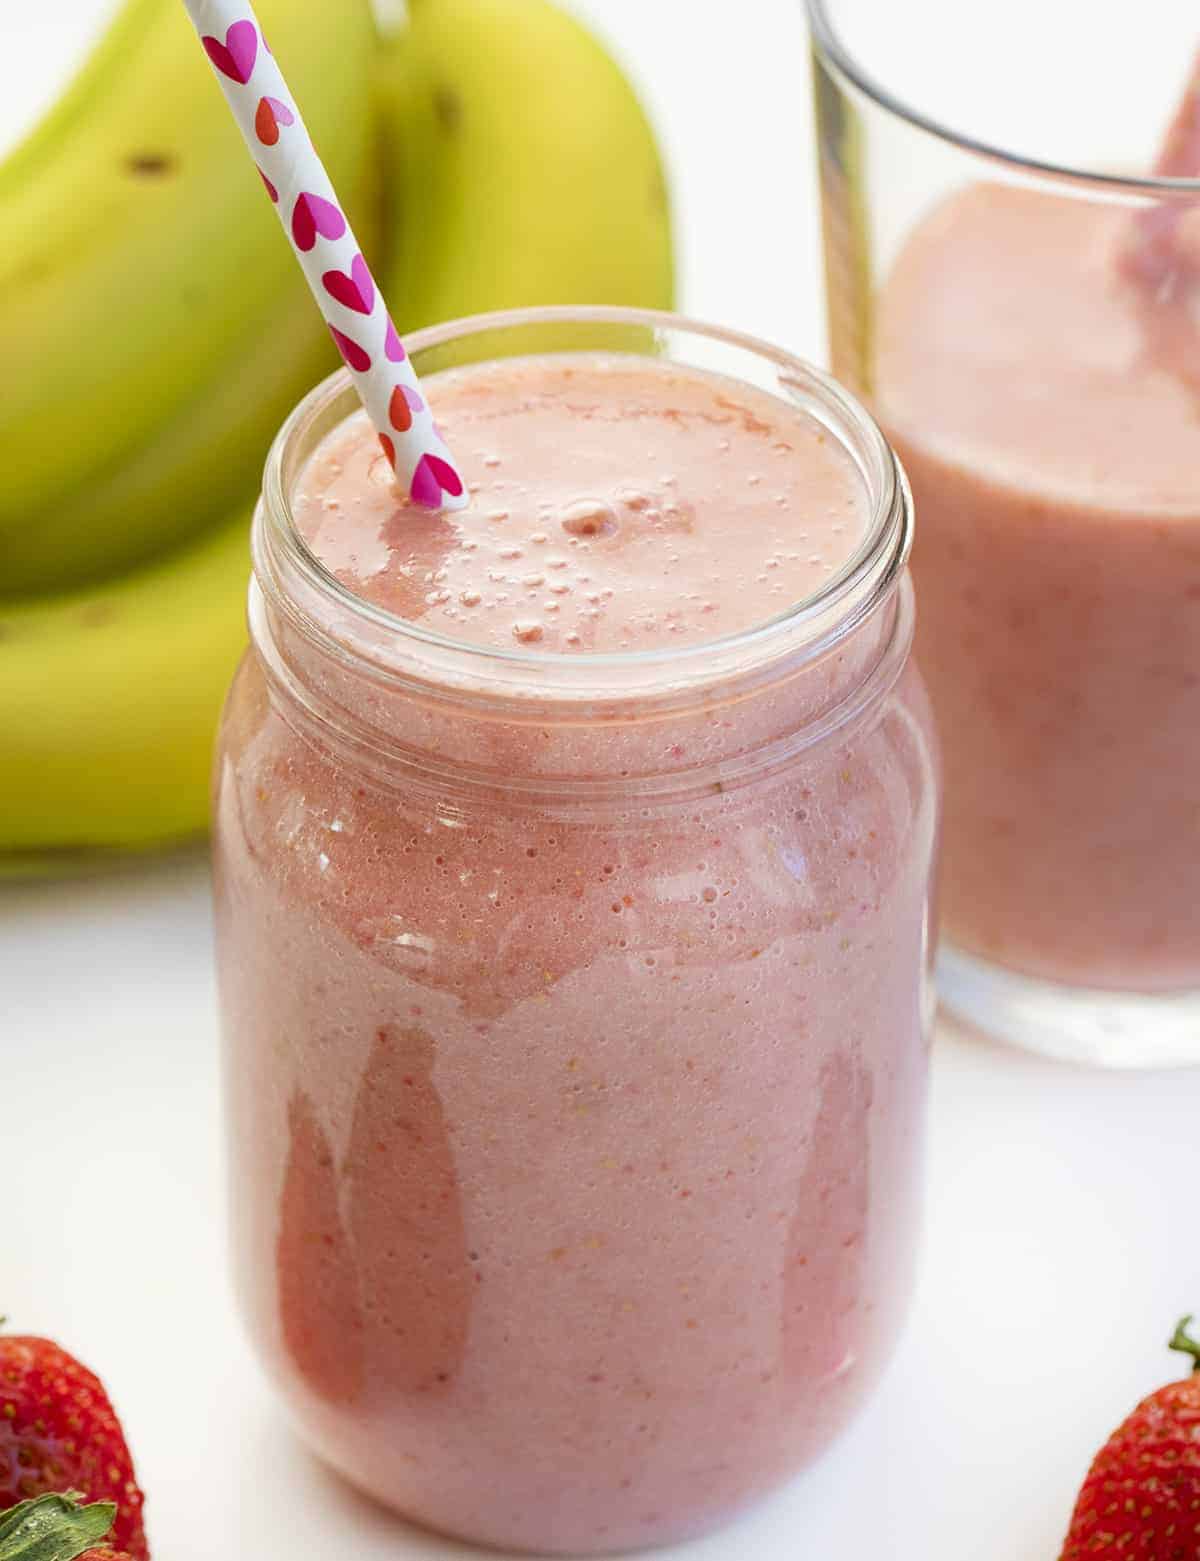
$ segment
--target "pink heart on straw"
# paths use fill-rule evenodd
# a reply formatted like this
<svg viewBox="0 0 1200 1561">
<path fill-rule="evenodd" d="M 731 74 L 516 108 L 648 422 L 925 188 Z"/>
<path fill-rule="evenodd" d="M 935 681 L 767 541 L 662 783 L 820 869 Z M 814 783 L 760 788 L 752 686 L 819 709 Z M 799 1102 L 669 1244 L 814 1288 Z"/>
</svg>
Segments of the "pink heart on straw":
<svg viewBox="0 0 1200 1561">
<path fill-rule="evenodd" d="M 212 62 L 223 74 L 242 85 L 250 82 L 257 56 L 258 36 L 254 24 L 246 19 L 230 24 L 224 43 L 211 36 L 203 36 L 202 43 Z"/>
<path fill-rule="evenodd" d="M 336 205 L 312 193 L 303 193 L 297 198 L 292 217 L 292 232 L 295 243 L 300 250 L 307 253 L 314 248 L 318 234 L 329 240 L 336 240 L 344 235 L 347 225 L 344 217 Z"/>
<path fill-rule="evenodd" d="M 413 502 L 427 508 L 435 509 L 441 507 L 443 491 L 456 498 L 463 493 L 463 483 L 453 466 L 438 456 L 427 453 L 421 457 L 414 472 L 410 492 Z"/>
<path fill-rule="evenodd" d="M 280 139 L 281 127 L 289 127 L 295 123 L 295 116 L 288 106 L 276 98 L 265 96 L 260 99 L 255 118 L 256 132 L 261 143 L 270 146 L 276 145 Z"/>
<path fill-rule="evenodd" d="M 367 373 L 371 367 L 371 359 L 368 353 L 355 341 L 331 325 L 329 328 L 332 336 L 344 360 L 351 369 L 359 373 Z"/>
<path fill-rule="evenodd" d="M 406 357 L 406 352 L 393 323 L 389 315 L 385 343 L 385 355 L 390 362 L 403 362 Z"/>
<path fill-rule="evenodd" d="M 279 193 L 277 189 L 271 181 L 263 171 L 259 169 L 260 176 L 273 203 L 278 204 L 279 198 Z"/>
<path fill-rule="evenodd" d="M 370 315 L 374 309 L 375 299 L 375 287 L 369 268 L 360 253 L 354 258 L 349 275 L 339 270 L 332 270 L 325 273 L 322 279 L 327 292 L 345 307 L 363 315 Z"/>
</svg>

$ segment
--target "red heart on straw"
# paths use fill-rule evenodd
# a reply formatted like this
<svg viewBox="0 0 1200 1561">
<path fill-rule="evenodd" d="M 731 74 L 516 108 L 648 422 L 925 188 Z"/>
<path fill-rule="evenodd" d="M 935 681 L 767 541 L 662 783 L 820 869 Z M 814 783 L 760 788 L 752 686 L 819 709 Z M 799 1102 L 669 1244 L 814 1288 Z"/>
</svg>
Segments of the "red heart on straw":
<svg viewBox="0 0 1200 1561">
<path fill-rule="evenodd" d="M 259 169 L 260 176 L 273 203 L 278 203 L 279 199 L 279 193 L 277 189 L 271 181 L 263 171 Z"/>
<path fill-rule="evenodd" d="M 439 456 L 427 453 L 421 456 L 414 472 L 410 492 L 413 501 L 427 508 L 440 508 L 444 492 L 456 498 L 464 492 L 461 478 L 453 467 Z"/>
<path fill-rule="evenodd" d="M 379 434 L 378 437 L 379 442 L 394 471 L 396 466 L 396 453 L 394 441 L 387 434 Z"/>
<path fill-rule="evenodd" d="M 255 123 L 258 138 L 264 145 L 273 146 L 280 140 L 281 127 L 288 127 L 294 124 L 295 116 L 286 104 L 272 97 L 264 96 L 260 101 L 256 112 Z"/>
<path fill-rule="evenodd" d="M 224 43 L 211 36 L 203 36 L 202 43 L 212 62 L 223 74 L 242 85 L 250 82 L 257 56 L 258 36 L 254 24 L 246 19 L 230 24 Z"/>
<path fill-rule="evenodd" d="M 359 373 L 367 373 L 371 367 L 371 357 L 358 343 L 331 325 L 329 328 L 332 336 L 344 360 L 351 369 Z"/>
<path fill-rule="evenodd" d="M 370 315 L 374 309 L 375 299 L 375 286 L 366 262 L 360 254 L 355 257 L 349 275 L 339 270 L 332 270 L 325 273 L 322 279 L 327 292 L 345 307 L 364 315 Z"/>
<path fill-rule="evenodd" d="M 393 323 L 389 315 L 385 343 L 385 355 L 390 362 L 403 362 L 406 357 L 406 352 Z"/>
<path fill-rule="evenodd" d="M 389 416 L 392 424 L 399 432 L 404 432 L 411 428 L 413 421 L 413 409 L 410 404 L 404 387 L 398 386 L 393 390 L 389 407 Z"/>
<path fill-rule="evenodd" d="M 292 234 L 297 247 L 307 254 L 315 245 L 318 234 L 331 241 L 343 237 L 347 227 L 346 220 L 336 205 L 318 196 L 308 193 L 301 193 L 295 204 L 292 220 Z"/>
</svg>

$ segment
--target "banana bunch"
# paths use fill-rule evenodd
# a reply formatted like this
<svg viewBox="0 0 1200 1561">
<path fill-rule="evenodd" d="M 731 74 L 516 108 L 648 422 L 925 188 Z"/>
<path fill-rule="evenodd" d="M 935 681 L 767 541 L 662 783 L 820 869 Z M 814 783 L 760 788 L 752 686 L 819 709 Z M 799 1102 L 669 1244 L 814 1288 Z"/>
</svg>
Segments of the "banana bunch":
<svg viewBox="0 0 1200 1561">
<path fill-rule="evenodd" d="M 0 254 L 0 334 L 6 345 L 0 400 L 0 870 L 36 871 L 68 854 L 153 846 L 205 828 L 211 742 L 223 695 L 243 648 L 248 521 L 268 441 L 292 405 L 334 362 L 331 345 L 177 0 L 125 0 L 107 34 L 55 109 L 0 167 L 0 226 L 14 240 Z M 381 43 L 366 0 L 257 0 L 261 20 L 404 329 L 496 307 L 562 302 L 670 306 L 673 264 L 663 179 L 654 137 L 627 82 L 598 42 L 549 0 L 411 0 L 405 29 Z"/>
</svg>

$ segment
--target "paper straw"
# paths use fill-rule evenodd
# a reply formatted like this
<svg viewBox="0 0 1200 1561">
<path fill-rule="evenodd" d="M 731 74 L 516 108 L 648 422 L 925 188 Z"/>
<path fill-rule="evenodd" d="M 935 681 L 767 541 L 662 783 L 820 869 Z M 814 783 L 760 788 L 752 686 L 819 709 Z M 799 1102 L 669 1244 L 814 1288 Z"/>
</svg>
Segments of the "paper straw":
<svg viewBox="0 0 1200 1561">
<path fill-rule="evenodd" d="M 1157 176 L 1172 178 L 1200 178 L 1200 50 L 1193 60 L 1190 76 L 1174 117 L 1162 144 L 1153 171 Z"/>
<path fill-rule="evenodd" d="M 183 0 L 309 284 L 399 482 L 414 503 L 430 509 L 464 507 L 468 501 L 465 485 L 439 432 L 412 365 L 303 122 L 300 111 L 272 55 L 249 0 Z"/>
<path fill-rule="evenodd" d="M 1164 199 L 1137 213 L 1119 253 L 1120 267 L 1136 282 L 1156 290 L 1170 289 L 1175 282 L 1196 272 L 1200 262 L 1194 247 L 1183 243 L 1183 221 L 1190 211 L 1196 210 L 1177 197 Z M 1155 176 L 1170 179 L 1200 179 L 1200 51 L 1193 62 L 1189 79 L 1151 170 Z"/>
</svg>

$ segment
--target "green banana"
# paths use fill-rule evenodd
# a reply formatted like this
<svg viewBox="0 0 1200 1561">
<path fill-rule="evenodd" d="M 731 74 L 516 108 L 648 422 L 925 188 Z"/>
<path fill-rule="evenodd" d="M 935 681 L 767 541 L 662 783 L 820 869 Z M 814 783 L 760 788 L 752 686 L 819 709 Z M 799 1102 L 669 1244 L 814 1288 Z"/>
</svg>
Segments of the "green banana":
<svg viewBox="0 0 1200 1561">
<path fill-rule="evenodd" d="M 385 131 L 385 172 L 394 198 L 389 222 L 387 288 L 403 330 L 484 310 L 539 304 L 612 304 L 668 308 L 673 296 L 672 244 L 666 187 L 654 134 L 629 83 L 598 41 L 566 12 L 545 0 L 409 0 L 409 23 L 387 46 L 378 80 Z"/>
<path fill-rule="evenodd" d="M 126 0 L 105 36 L 59 104 L 0 167 L 0 326 L 5 368 L 0 397 L 0 593 L 42 591 L 112 573 L 195 532 L 251 490 L 269 437 L 300 394 L 337 360 L 179 0 Z M 374 123 L 369 86 L 378 43 L 368 0 L 261 0 L 258 9 L 336 184 L 360 229 L 374 227 Z"/>
<path fill-rule="evenodd" d="M 197 833 L 207 820 L 211 746 L 221 703 L 246 642 L 245 609 L 249 564 L 249 517 L 244 507 L 234 519 L 120 579 L 46 599 L 0 603 L 0 872 L 22 873 L 53 865 L 55 854 L 150 846 Z"/>
<path fill-rule="evenodd" d="M 129 0 L 74 89 L 0 172 L 0 220 L 37 220 L 16 261 L 0 256 L 0 327 L 6 331 L 7 384 L 0 388 L 0 681 L 0 876 L 74 864 L 76 853 L 145 848 L 200 832 L 207 821 L 211 741 L 223 695 L 244 645 L 248 507 L 213 529 L 252 490 L 271 433 L 325 363 L 326 336 L 176 0 Z M 545 0 L 410 0 L 411 25 L 378 58 L 392 261 L 386 291 L 405 328 L 497 307 L 565 301 L 669 307 L 673 277 L 669 217 L 654 136 L 620 71 L 588 33 Z M 373 50 L 365 0 L 259 0 L 259 9 L 339 186 L 365 169 L 373 149 L 365 80 Z M 25 278 L 41 323 L 30 323 L 8 285 Z M 164 81 L 187 113 L 177 119 L 162 103 Z M 89 573 L 127 571 L 122 578 L 82 585 Z M 318 79 L 324 62 L 337 62 L 332 82 Z M 134 60 L 141 90 L 126 77 Z"/>
</svg>

